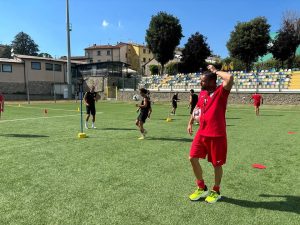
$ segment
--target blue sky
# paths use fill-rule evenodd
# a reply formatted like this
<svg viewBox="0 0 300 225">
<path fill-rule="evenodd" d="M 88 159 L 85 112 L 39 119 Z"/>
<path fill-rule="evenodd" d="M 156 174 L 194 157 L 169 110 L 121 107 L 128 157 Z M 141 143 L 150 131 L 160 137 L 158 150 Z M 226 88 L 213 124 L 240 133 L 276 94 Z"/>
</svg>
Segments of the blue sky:
<svg viewBox="0 0 300 225">
<path fill-rule="evenodd" d="M 70 21 L 72 24 L 71 41 L 72 55 L 84 55 L 84 48 L 94 44 L 114 44 L 120 41 L 126 42 L 131 41 L 139 43 L 145 43 L 145 34 L 152 16 L 162 11 L 172 14 L 179 19 L 183 28 L 183 35 L 185 36 L 181 41 L 180 47 L 184 45 L 190 35 L 198 31 L 207 37 L 207 40 L 214 53 L 224 57 L 228 55 L 226 44 L 229 38 L 231 32 L 238 21 L 247 21 L 258 16 L 265 16 L 271 26 L 271 31 L 276 31 L 279 29 L 283 12 L 287 10 L 293 10 L 300 13 L 300 0 L 294 0 L 207 0 L 88 0 L 69 0 L 70 4 Z M 10 44 L 14 37 L 18 32 L 22 31 L 30 35 L 39 46 L 40 51 L 49 53 L 53 56 L 59 57 L 63 55 L 67 55 L 66 44 L 66 19 L 65 0 L 0 0 L 1 6 L 0 33 L 0 44 Z"/>
</svg>

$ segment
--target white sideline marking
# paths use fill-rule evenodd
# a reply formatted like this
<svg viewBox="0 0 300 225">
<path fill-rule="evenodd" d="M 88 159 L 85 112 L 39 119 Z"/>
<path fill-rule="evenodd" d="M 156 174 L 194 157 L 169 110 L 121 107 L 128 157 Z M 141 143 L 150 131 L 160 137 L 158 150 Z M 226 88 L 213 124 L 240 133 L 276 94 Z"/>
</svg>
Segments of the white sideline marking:
<svg viewBox="0 0 300 225">
<path fill-rule="evenodd" d="M 9 120 L 0 120 L 0 123 L 9 122 L 29 120 L 42 119 L 58 118 L 68 117 L 75 116 L 80 116 L 80 114 L 76 114 L 78 115 L 72 115 L 56 116 L 47 117 L 49 116 L 40 117 L 26 118 L 19 119 Z"/>
<path fill-rule="evenodd" d="M 59 109 L 51 108 L 43 107 L 45 108 L 38 107 L 28 106 L 24 106 L 20 105 L 22 106 L 10 105 L 4 105 L 9 107 L 24 108 L 29 108 L 40 109 L 44 110 L 43 109 L 51 110 L 62 111 L 67 111 L 71 112 L 69 111 L 73 112 L 76 111 L 77 113 L 77 110 L 73 110 Z"/>
</svg>

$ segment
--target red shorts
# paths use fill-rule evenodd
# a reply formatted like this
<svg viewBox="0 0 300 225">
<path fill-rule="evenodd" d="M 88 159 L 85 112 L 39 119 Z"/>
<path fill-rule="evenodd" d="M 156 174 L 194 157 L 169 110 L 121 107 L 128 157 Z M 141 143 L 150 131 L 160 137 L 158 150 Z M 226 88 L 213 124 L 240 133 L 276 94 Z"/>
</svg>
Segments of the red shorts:
<svg viewBox="0 0 300 225">
<path fill-rule="evenodd" d="M 254 103 L 255 108 L 256 107 L 259 107 L 260 105 L 260 103 Z"/>
<path fill-rule="evenodd" d="M 198 131 L 192 143 L 190 151 L 190 157 L 193 158 L 200 158 L 205 159 L 207 155 L 208 156 L 207 160 L 212 163 L 213 167 L 220 166 L 226 163 L 227 149 L 227 138 L 226 136 L 218 137 L 211 137 L 201 136 Z"/>
</svg>

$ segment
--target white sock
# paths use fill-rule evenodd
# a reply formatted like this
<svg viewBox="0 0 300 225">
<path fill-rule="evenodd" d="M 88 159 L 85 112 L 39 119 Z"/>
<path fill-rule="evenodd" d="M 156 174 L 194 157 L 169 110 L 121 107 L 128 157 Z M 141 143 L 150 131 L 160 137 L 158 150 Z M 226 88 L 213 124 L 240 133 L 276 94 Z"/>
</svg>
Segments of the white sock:
<svg viewBox="0 0 300 225">
<path fill-rule="evenodd" d="M 93 121 L 92 123 L 92 127 L 96 126 L 95 125 Z"/>
<path fill-rule="evenodd" d="M 86 120 L 85 125 L 87 128 L 88 126 L 88 122 Z"/>
</svg>

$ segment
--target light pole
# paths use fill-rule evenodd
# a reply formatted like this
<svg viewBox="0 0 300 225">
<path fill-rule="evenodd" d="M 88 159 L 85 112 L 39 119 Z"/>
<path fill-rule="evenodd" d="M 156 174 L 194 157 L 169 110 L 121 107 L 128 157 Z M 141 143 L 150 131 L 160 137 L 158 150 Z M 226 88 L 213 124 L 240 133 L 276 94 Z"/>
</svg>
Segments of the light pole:
<svg viewBox="0 0 300 225">
<path fill-rule="evenodd" d="M 70 31 L 71 31 L 69 19 L 69 0 L 66 0 L 66 13 L 67 27 L 66 25 L 67 33 L 67 49 L 68 53 L 67 60 L 67 75 L 68 93 L 68 99 L 71 99 L 72 97 L 72 91 L 71 74 L 71 58 L 70 60 L 71 54 L 70 37 Z"/>
</svg>

